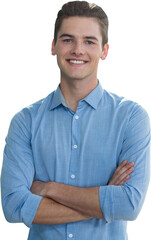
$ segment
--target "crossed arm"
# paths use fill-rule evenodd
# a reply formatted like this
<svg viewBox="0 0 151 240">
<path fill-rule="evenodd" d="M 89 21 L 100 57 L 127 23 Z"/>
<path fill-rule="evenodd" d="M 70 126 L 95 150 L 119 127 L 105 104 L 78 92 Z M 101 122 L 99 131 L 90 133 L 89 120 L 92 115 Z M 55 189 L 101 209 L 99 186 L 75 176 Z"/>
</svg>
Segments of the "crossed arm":
<svg viewBox="0 0 151 240">
<path fill-rule="evenodd" d="M 30 228 L 32 223 L 47 224 L 59 224 L 78 221 L 93 218 L 105 219 L 108 223 L 115 220 L 134 220 L 138 215 L 143 204 L 149 183 L 150 135 L 150 124 L 148 116 L 141 108 L 136 106 L 130 119 L 125 132 L 123 143 L 118 162 L 121 164 L 117 169 L 108 184 L 113 186 L 96 186 L 92 188 L 82 188 L 51 182 L 46 183 L 42 182 L 33 182 L 35 171 L 33 159 L 33 153 L 31 147 L 30 124 L 30 117 L 26 111 L 18 114 L 12 120 L 6 141 L 6 145 L 4 151 L 4 158 L 1 179 L 2 205 L 5 217 L 10 222 L 23 222 Z M 135 162 L 135 173 L 131 175 L 131 179 L 127 182 L 129 175 L 133 170 L 125 160 L 122 164 L 123 158 Z"/>
<path fill-rule="evenodd" d="M 37 195 L 43 196 L 35 216 L 33 223 L 38 224 L 60 224 L 79 221 L 94 218 L 104 219 L 103 212 L 102 212 L 99 200 L 99 186 L 93 187 L 84 188 L 72 186 L 54 182 L 50 182 L 46 183 L 38 181 L 32 183 L 31 192 Z M 130 175 L 134 170 L 134 162 L 128 163 L 125 159 L 119 166 L 116 170 L 111 180 L 109 181 L 108 185 L 121 185 L 127 181 L 130 177 Z"/>
</svg>

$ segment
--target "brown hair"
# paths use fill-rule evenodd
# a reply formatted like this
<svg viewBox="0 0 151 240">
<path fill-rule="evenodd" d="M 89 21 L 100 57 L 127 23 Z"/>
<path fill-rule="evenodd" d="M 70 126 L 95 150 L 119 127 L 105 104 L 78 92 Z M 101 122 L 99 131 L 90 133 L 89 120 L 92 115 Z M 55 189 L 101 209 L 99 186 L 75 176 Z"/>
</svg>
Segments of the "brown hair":
<svg viewBox="0 0 151 240">
<path fill-rule="evenodd" d="M 101 32 L 102 36 L 102 44 L 103 48 L 104 46 L 108 41 L 108 18 L 106 14 L 101 7 L 95 4 L 86 2 L 87 1 L 72 1 L 74 2 L 69 2 L 63 5 L 61 10 L 58 13 L 57 18 L 55 23 L 54 38 L 54 44 L 56 44 L 58 31 L 59 31 L 62 23 L 63 19 L 70 17 L 76 16 L 85 17 L 90 17 L 97 18 L 98 22 L 100 25 Z"/>
</svg>

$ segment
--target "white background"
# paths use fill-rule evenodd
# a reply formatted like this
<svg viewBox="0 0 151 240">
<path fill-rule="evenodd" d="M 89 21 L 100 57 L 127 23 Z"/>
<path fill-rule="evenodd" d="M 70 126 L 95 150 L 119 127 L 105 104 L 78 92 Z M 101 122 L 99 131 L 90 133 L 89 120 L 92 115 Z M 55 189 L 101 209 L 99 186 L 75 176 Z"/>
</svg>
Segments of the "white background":
<svg viewBox="0 0 151 240">
<path fill-rule="evenodd" d="M 56 63 L 56 57 L 51 56 L 51 43 L 53 38 L 54 24 L 57 12 L 66 1 L 60 0 L 1 0 L 0 3 L 0 96 L 0 169 L 2 164 L 3 149 L 10 121 L 14 114 L 23 108 L 36 101 L 47 96 L 52 91 L 56 88 L 59 82 L 59 70 Z M 110 22 L 109 33 L 109 43 L 110 45 L 109 54 L 106 60 L 100 62 L 98 77 L 104 88 L 117 94 L 122 95 L 141 104 L 148 112 L 151 116 L 150 91 L 151 69 L 151 34 L 150 30 L 151 16 L 150 11 L 151 9 L 149 0 L 101 0 L 94 0 L 94 2 L 101 6 L 107 14 Z M 143 240 L 151 240 L 151 224 L 150 220 L 151 212 L 151 187 L 150 187 L 142 210 L 137 220 L 128 224 L 128 230 L 129 240 Z M 22 224 L 11 224 L 6 222 L 0 207 L 0 239 L 23 240 L 27 240 L 28 228 Z"/>
</svg>

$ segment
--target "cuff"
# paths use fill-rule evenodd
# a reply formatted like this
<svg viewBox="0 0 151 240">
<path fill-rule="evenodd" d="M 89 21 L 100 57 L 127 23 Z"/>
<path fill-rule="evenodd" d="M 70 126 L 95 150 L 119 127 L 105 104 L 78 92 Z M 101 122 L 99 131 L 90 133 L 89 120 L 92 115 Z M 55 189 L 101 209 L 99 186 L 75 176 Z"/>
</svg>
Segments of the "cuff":
<svg viewBox="0 0 151 240">
<path fill-rule="evenodd" d="M 114 205 L 113 200 L 113 186 L 111 185 L 109 186 L 100 186 L 99 191 L 99 196 L 100 206 L 104 216 L 104 218 L 108 224 L 114 220 L 113 217 L 113 209 Z"/>
<path fill-rule="evenodd" d="M 32 227 L 32 223 L 34 219 L 36 213 L 41 200 L 42 200 L 42 198 L 44 197 L 33 194 L 30 193 L 30 194 L 28 198 L 24 204 L 24 206 L 22 208 L 22 219 L 25 225 L 30 228 Z"/>
</svg>

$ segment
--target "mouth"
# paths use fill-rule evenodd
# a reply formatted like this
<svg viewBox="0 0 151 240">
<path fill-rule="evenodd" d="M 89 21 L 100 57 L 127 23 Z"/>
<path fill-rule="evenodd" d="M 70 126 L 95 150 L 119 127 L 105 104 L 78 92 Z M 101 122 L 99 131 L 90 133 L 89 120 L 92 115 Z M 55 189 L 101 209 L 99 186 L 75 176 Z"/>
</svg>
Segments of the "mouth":
<svg viewBox="0 0 151 240">
<path fill-rule="evenodd" d="M 75 65 L 83 65 L 87 63 L 89 61 L 82 60 L 72 59 L 68 59 L 66 60 L 70 63 L 68 64 Z"/>
</svg>

